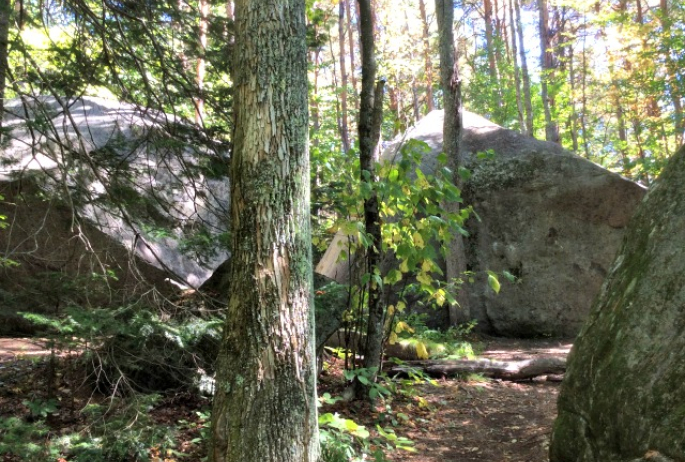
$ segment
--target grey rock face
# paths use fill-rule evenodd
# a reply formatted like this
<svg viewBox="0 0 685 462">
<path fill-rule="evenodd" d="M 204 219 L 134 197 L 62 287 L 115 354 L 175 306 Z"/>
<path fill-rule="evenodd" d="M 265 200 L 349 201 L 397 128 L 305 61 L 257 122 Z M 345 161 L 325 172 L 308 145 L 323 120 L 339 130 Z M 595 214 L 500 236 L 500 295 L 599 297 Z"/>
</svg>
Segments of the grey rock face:
<svg viewBox="0 0 685 462">
<path fill-rule="evenodd" d="M 476 283 L 467 286 L 472 318 L 476 319 L 480 330 L 507 336 L 573 336 L 579 331 L 619 246 L 626 225 L 644 194 L 641 186 L 571 153 L 554 144 L 524 136 L 496 125 L 477 115 L 466 112 L 464 116 L 464 134 L 462 149 L 466 165 L 473 173 L 462 193 L 465 205 L 472 205 L 479 218 L 471 218 L 466 226 L 470 234 L 466 241 L 467 268 L 477 273 Z M 385 158 L 394 156 L 404 140 L 413 138 L 426 142 L 431 148 L 431 154 L 423 158 L 423 167 L 431 172 L 442 149 L 443 111 L 434 111 L 423 119 L 400 140 L 396 140 L 385 152 Z M 516 283 L 504 282 L 498 296 L 488 286 L 485 270 L 498 272 L 507 271 L 519 278 Z"/>
<path fill-rule="evenodd" d="M 685 461 L 685 334 L 685 195 L 682 188 L 685 183 L 685 146 L 673 157 L 637 211 L 629 226 L 622 246 L 569 358 L 568 369 L 558 403 L 559 414 L 555 423 L 550 454 L 552 462 Z"/>
<path fill-rule="evenodd" d="M 62 274 L 66 280 L 81 285 L 95 273 L 111 270 L 119 281 L 109 281 L 120 289 L 127 280 L 129 290 L 144 278 L 164 292 L 174 288 L 165 278 L 184 286 L 199 287 L 229 255 L 219 238 L 227 232 L 229 193 L 227 175 L 228 162 L 226 149 L 202 137 L 199 130 L 165 114 L 106 99 L 88 97 L 61 101 L 49 96 L 6 101 L 4 124 L 11 131 L 3 141 L 0 168 L 0 194 L 6 198 L 0 202 L 0 214 L 7 216 L 8 227 L 0 232 L 0 256 L 21 263 L 17 268 L 0 268 L 0 302 L 10 300 L 27 287 L 18 287 L 15 281 L 25 281 L 25 276 L 46 272 Z M 55 305 L 71 303 L 66 296 Z M 40 291 L 48 287 L 42 282 L 38 282 Z"/>
</svg>

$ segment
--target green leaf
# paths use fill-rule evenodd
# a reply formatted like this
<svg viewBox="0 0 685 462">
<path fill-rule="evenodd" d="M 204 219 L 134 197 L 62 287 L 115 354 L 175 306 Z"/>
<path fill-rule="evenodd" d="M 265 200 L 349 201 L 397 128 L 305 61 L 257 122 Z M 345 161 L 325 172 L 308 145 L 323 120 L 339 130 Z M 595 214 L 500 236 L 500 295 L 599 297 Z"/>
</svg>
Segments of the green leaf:
<svg viewBox="0 0 685 462">
<path fill-rule="evenodd" d="M 500 283 L 495 273 L 489 271 L 488 274 L 488 283 L 494 292 L 498 294 L 500 291 L 500 287 L 501 289 Z"/>
</svg>

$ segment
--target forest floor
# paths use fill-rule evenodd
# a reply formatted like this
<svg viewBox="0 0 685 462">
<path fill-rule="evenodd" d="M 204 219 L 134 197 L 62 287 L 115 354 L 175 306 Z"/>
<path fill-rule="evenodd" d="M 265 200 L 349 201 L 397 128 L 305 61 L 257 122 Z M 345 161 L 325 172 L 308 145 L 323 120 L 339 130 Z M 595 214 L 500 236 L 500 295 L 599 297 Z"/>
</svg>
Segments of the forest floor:
<svg viewBox="0 0 685 462">
<path fill-rule="evenodd" d="M 521 382 L 511 382 L 472 376 L 460 379 L 437 379 L 434 385 L 423 383 L 403 388 L 403 392 L 372 408 L 365 402 L 340 402 L 323 406 L 320 412 L 336 412 L 368 428 L 372 435 L 371 444 L 383 441 L 374 430 L 379 425 L 413 441 L 415 451 L 395 450 L 386 452 L 389 459 L 396 462 L 546 462 L 552 424 L 556 414 L 556 404 L 560 383 L 547 381 L 542 378 Z M 0 418 L 15 417 L 29 418 L 30 412 L 25 403 L 28 398 L 38 396 L 45 387 L 42 378 L 48 369 L 48 360 L 38 360 L 50 352 L 40 341 L 26 339 L 0 339 Z M 190 422 L 187 429 L 179 433 L 176 447 L 190 457 L 161 457 L 152 449 L 152 460 L 163 462 L 199 461 L 203 451 L 195 442 L 204 423 L 198 420 L 198 411 L 207 411 L 210 401 L 186 395 L 164 397 L 150 413 L 156 423 L 173 425 L 180 421 Z M 527 359 L 539 356 L 566 356 L 571 346 L 571 341 L 547 340 L 521 340 L 489 338 L 481 340 L 482 357 L 505 361 Z M 344 386 L 340 366 L 334 364 L 320 377 L 319 394 L 339 395 Z M 77 430 L 84 420 L 73 414 L 69 417 L 62 411 L 64 418 L 47 419 L 55 435 Z M 15 462 L 23 459 L 0 453 L 0 461 Z M 93 393 L 76 401 L 94 399 Z M 2 444 L 2 431 L 0 427 L 0 448 Z M 69 459 L 54 458 L 62 462 Z"/>
</svg>

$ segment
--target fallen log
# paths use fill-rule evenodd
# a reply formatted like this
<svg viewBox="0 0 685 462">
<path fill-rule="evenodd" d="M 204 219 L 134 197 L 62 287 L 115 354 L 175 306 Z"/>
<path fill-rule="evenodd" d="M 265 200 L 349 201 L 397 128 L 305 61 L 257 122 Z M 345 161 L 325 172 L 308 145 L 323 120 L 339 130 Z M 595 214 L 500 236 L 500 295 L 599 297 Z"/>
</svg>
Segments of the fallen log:
<svg viewBox="0 0 685 462">
<path fill-rule="evenodd" d="M 479 360 L 451 360 L 447 361 L 433 360 L 409 361 L 404 362 L 400 365 L 393 366 L 386 370 L 389 375 L 399 374 L 406 375 L 412 371 L 418 369 L 433 377 L 450 377 L 471 374 L 481 374 L 487 377 L 514 381 L 530 379 L 545 375 L 558 376 L 566 371 L 566 357 L 545 356 L 525 360 L 508 362 L 483 359 Z"/>
</svg>

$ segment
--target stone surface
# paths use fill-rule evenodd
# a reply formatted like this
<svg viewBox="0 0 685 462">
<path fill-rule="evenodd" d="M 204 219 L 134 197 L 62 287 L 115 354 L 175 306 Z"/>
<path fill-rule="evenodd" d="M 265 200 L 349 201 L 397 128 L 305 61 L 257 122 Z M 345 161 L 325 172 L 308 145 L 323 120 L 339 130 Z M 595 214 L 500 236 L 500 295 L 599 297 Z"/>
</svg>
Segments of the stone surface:
<svg viewBox="0 0 685 462">
<path fill-rule="evenodd" d="M 124 292 L 133 299 L 154 286 L 164 294 L 177 289 L 170 281 L 182 286 L 199 287 L 228 256 L 221 239 L 226 235 L 228 208 L 227 153 L 224 147 L 201 137 L 200 131 L 165 114 L 106 99 L 86 97 L 80 99 L 59 101 L 50 96 L 6 101 L 4 126 L 11 129 L 3 143 L 0 170 L 0 215 L 6 215 L 7 228 L 0 231 L 0 257 L 18 262 L 20 266 L 0 268 L 0 311 L 34 310 L 55 313 L 71 304 L 98 304 L 115 299 Z M 101 276 L 107 269 L 116 277 L 104 283 Z"/>
<path fill-rule="evenodd" d="M 479 330 L 506 336 L 550 336 L 561 337 L 577 335 L 619 246 L 626 225 L 644 194 L 644 188 L 551 143 L 540 141 L 500 127 L 477 115 L 465 111 L 464 118 L 465 131 L 462 147 L 467 167 L 474 172 L 463 190 L 464 203 L 473 207 L 479 218 L 471 218 L 466 226 L 470 234 L 466 241 L 468 269 L 476 273 L 476 282 L 467 286 L 472 318 L 477 319 Z M 426 171 L 432 171 L 442 147 L 443 111 L 434 111 L 423 119 L 402 138 L 394 141 L 384 152 L 385 159 L 395 156 L 404 140 L 413 138 L 426 142 L 431 148 L 431 154 L 424 157 L 422 165 Z M 488 287 L 486 270 L 498 272 L 506 271 L 518 277 L 517 283 L 503 282 L 499 296 Z M 436 313 L 434 322 L 445 327 L 446 313 Z M 339 268 L 329 267 L 326 274 L 346 273 Z"/>
<path fill-rule="evenodd" d="M 552 462 L 685 461 L 685 346 L 685 229 L 685 146 L 675 154 L 631 221 L 622 247 L 570 355 L 568 369 L 558 403 L 559 415 L 555 423 L 550 454 Z"/>
</svg>

